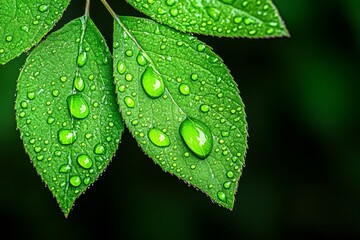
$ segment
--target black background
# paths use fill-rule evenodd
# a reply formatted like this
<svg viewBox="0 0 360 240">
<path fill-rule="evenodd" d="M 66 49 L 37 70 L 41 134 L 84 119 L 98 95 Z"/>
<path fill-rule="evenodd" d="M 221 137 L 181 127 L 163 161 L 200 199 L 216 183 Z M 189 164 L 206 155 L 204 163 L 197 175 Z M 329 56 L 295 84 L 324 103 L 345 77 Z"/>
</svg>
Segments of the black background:
<svg viewBox="0 0 360 240">
<path fill-rule="evenodd" d="M 246 109 L 250 137 L 245 169 L 241 178 L 234 210 L 229 211 L 214 204 L 203 194 L 164 172 L 143 154 L 130 134 L 126 130 L 116 156 L 105 173 L 86 194 L 79 198 L 68 219 L 64 217 L 57 204 L 38 176 L 23 148 L 15 122 L 14 105 L 17 75 L 26 58 L 26 54 L 4 66 L 0 66 L 0 197 L 1 239 L 21 238 L 48 239 L 93 239 L 98 238 L 155 239 L 303 239 L 311 237 L 333 239 L 360 239 L 359 205 L 360 201 L 360 187 L 359 112 L 360 2 L 356 0 L 330 1 L 296 0 L 275 0 L 276 4 L 291 34 L 291 38 L 259 40 L 218 38 L 199 36 L 223 59 L 238 84 Z M 100 2 L 92 0 L 91 16 L 111 47 L 112 31 L 112 19 Z M 74 18 L 82 15 L 85 1 L 72 1 L 62 20 L 57 25 L 57 29 Z M 111 4 L 118 14 L 143 16 L 123 1 L 111 0 Z"/>
</svg>

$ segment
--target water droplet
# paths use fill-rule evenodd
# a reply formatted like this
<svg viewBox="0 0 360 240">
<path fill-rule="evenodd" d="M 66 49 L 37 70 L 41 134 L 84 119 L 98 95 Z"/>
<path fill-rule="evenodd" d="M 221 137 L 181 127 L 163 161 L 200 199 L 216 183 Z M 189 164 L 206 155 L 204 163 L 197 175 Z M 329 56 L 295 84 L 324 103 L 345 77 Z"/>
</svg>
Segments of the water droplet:
<svg viewBox="0 0 360 240">
<path fill-rule="evenodd" d="M 95 146 L 94 151 L 94 153 L 99 155 L 103 155 L 105 152 L 105 147 L 100 143 L 99 143 Z"/>
<path fill-rule="evenodd" d="M 29 100 L 33 100 L 35 97 L 35 92 L 28 92 L 27 96 Z"/>
<path fill-rule="evenodd" d="M 68 145 L 72 144 L 76 141 L 77 137 L 76 135 L 76 131 L 67 129 L 62 129 L 58 131 L 58 139 L 60 143 L 64 145 Z"/>
<path fill-rule="evenodd" d="M 59 172 L 62 173 L 69 173 L 71 168 L 69 165 L 65 164 L 63 165 L 61 165 L 59 169 Z"/>
<path fill-rule="evenodd" d="M 210 130 L 206 124 L 199 120 L 187 117 L 181 124 L 179 130 L 181 136 L 186 144 L 189 148 L 198 158 L 203 159 L 207 158 L 210 154 L 212 150 L 213 144 L 213 139 L 212 134 Z"/>
<path fill-rule="evenodd" d="M 191 79 L 194 81 L 196 81 L 198 79 L 198 75 L 194 73 L 194 74 L 191 75 Z"/>
<path fill-rule="evenodd" d="M 139 53 L 137 57 L 137 61 L 139 65 L 143 66 L 147 64 L 147 60 L 146 59 L 143 55 L 144 54 Z"/>
<path fill-rule="evenodd" d="M 76 176 L 72 176 L 70 179 L 70 181 L 69 181 L 72 186 L 77 187 L 81 184 L 81 180 L 79 176 L 75 175 Z"/>
<path fill-rule="evenodd" d="M 200 107 L 200 110 L 205 113 L 209 111 L 210 109 L 210 107 L 208 105 L 204 104 L 203 103 Z"/>
<path fill-rule="evenodd" d="M 155 72 L 152 66 L 148 66 L 142 76 L 142 86 L 147 95 L 152 98 L 156 98 L 161 97 L 165 90 L 165 87 L 162 78 L 159 74 Z"/>
<path fill-rule="evenodd" d="M 47 122 L 49 124 L 53 124 L 55 121 L 56 120 L 52 117 L 48 117 Z"/>
<path fill-rule="evenodd" d="M 133 98 L 126 96 L 124 99 L 125 104 L 130 108 L 133 108 L 135 106 L 135 102 Z"/>
<path fill-rule="evenodd" d="M 83 182 L 84 182 L 84 184 L 88 185 L 90 182 L 91 178 L 90 177 L 86 177 L 88 178 L 85 178 Z"/>
<path fill-rule="evenodd" d="M 13 40 L 13 36 L 11 35 L 7 35 L 5 39 L 7 42 L 11 42 Z"/>
<path fill-rule="evenodd" d="M 55 89 L 52 91 L 52 95 L 55 97 L 59 96 L 59 90 Z"/>
<path fill-rule="evenodd" d="M 131 81 L 133 78 L 132 74 L 128 73 L 125 75 L 125 79 L 128 81 Z"/>
<path fill-rule="evenodd" d="M 197 50 L 200 52 L 204 51 L 206 47 L 204 44 L 198 44 L 197 46 Z"/>
<path fill-rule="evenodd" d="M 175 17 L 176 16 L 178 15 L 178 9 L 174 8 L 173 7 L 170 11 L 170 14 Z"/>
<path fill-rule="evenodd" d="M 220 200 L 224 202 L 226 201 L 226 196 L 224 192 L 219 191 L 217 194 L 217 195 L 219 199 Z"/>
<path fill-rule="evenodd" d="M 120 75 L 121 73 L 121 75 L 124 74 L 126 72 L 126 68 L 125 64 L 121 61 L 119 61 L 117 65 L 117 69 Z"/>
<path fill-rule="evenodd" d="M 83 91 L 85 87 L 85 83 L 82 78 L 78 75 L 77 75 L 74 80 L 74 86 L 76 90 L 81 92 L 82 91 Z"/>
<path fill-rule="evenodd" d="M 186 84 L 180 84 L 179 89 L 180 93 L 184 95 L 188 95 L 190 93 L 190 89 L 188 85 Z"/>
<path fill-rule="evenodd" d="M 87 52 L 84 51 L 82 52 L 78 55 L 77 61 L 77 65 L 80 67 L 82 67 L 86 64 L 87 58 Z"/>
<path fill-rule="evenodd" d="M 48 5 L 42 4 L 44 5 L 40 5 L 38 9 L 40 12 L 44 12 L 48 9 Z"/>
<path fill-rule="evenodd" d="M 60 79 L 61 82 L 65 83 L 67 81 L 67 77 L 66 76 L 62 76 Z"/>
<path fill-rule="evenodd" d="M 170 145 L 170 138 L 159 129 L 157 128 L 153 128 L 149 130 L 148 136 L 151 142 L 155 145 L 159 147 L 166 147 Z"/>
<path fill-rule="evenodd" d="M 223 184 L 223 185 L 225 189 L 229 189 L 231 185 L 231 183 L 232 182 L 228 181 Z"/>
<path fill-rule="evenodd" d="M 26 109 L 28 107 L 28 103 L 26 101 L 22 101 L 21 104 L 20 104 L 22 108 Z"/>
<path fill-rule="evenodd" d="M 223 137 L 228 137 L 229 136 L 229 132 L 227 131 L 222 131 L 221 134 Z"/>
<path fill-rule="evenodd" d="M 211 18 L 216 21 L 218 21 L 220 17 L 221 11 L 219 9 L 212 7 L 206 7 L 206 11 Z"/>
<path fill-rule="evenodd" d="M 82 119 L 86 118 L 89 114 L 90 111 L 89 108 L 87 101 L 79 94 L 72 94 L 74 95 L 70 95 L 67 99 L 68 106 L 69 108 L 70 114 L 76 118 Z"/>
<path fill-rule="evenodd" d="M 125 51 L 126 56 L 130 57 L 133 56 L 133 51 L 131 50 L 126 50 L 126 53 Z"/>
<path fill-rule="evenodd" d="M 25 25 L 20 28 L 22 31 L 28 32 L 29 31 L 29 27 Z"/>
<path fill-rule="evenodd" d="M 169 6 L 171 6 L 175 4 L 176 0 L 166 0 L 166 4 Z"/>
<path fill-rule="evenodd" d="M 93 163 L 89 156 L 85 155 L 86 154 L 82 154 L 78 156 L 77 159 L 78 164 L 85 169 L 89 169 L 92 165 Z"/>
<path fill-rule="evenodd" d="M 234 173 L 232 171 L 228 171 L 226 175 L 229 179 L 230 177 L 230 179 L 234 177 Z"/>
</svg>

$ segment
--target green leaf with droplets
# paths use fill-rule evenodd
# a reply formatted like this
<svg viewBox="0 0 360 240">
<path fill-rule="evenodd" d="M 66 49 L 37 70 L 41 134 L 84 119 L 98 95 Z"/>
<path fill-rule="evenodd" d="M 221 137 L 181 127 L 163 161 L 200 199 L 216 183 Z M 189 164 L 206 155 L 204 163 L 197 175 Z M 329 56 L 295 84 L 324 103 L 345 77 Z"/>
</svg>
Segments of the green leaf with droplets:
<svg viewBox="0 0 360 240">
<path fill-rule="evenodd" d="M 244 111 L 244 107 L 235 82 L 220 58 L 207 46 L 193 36 L 179 32 L 150 20 L 130 17 L 125 17 L 120 19 L 126 27 L 122 27 L 115 19 L 114 40 L 114 73 L 118 96 L 118 100 L 125 123 L 143 150 L 164 170 L 171 173 L 210 196 L 216 203 L 231 209 L 234 203 L 235 194 L 240 176 L 247 147 L 247 125 Z"/>
<path fill-rule="evenodd" d="M 132 5 L 140 11 L 146 14 L 155 20 L 181 31 L 209 35 L 231 37 L 238 37 L 259 38 L 270 37 L 289 36 L 286 28 L 276 8 L 271 0 L 181 0 L 163 0 L 159 1 L 139 0 L 126 0 Z"/>
<path fill-rule="evenodd" d="M 83 17 L 74 20 L 50 36 L 31 52 L 19 76 L 16 103 L 16 121 L 27 152 L 37 171 L 57 200 L 64 214 L 68 215 L 75 201 L 99 176 L 105 169 L 113 156 L 118 146 L 123 127 L 117 104 L 112 74 L 112 58 L 102 36 L 90 18 Z"/>
<path fill-rule="evenodd" d="M 0 64 L 4 64 L 18 56 L 23 52 L 29 49 L 41 40 L 41 38 L 53 28 L 55 24 L 61 17 L 63 13 L 69 4 L 71 0 L 16 0 L 0 0 Z"/>
</svg>

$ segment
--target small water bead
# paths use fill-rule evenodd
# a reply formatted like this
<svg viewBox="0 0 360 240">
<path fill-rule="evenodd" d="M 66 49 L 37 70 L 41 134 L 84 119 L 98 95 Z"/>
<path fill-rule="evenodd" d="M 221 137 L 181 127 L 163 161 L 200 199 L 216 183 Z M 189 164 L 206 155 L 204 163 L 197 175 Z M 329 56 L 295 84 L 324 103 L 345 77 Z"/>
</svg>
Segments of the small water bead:
<svg viewBox="0 0 360 240">
<path fill-rule="evenodd" d="M 219 199 L 220 200 L 224 202 L 226 201 L 226 196 L 224 192 L 219 191 L 217 194 L 217 195 Z"/>
<path fill-rule="evenodd" d="M 130 108 L 133 108 L 135 106 L 135 102 L 133 98 L 126 96 L 124 99 L 125 104 Z"/>
<path fill-rule="evenodd" d="M 44 5 L 40 5 L 38 8 L 38 9 L 40 12 L 44 12 L 48 10 L 48 5 L 42 4 Z"/>
<path fill-rule="evenodd" d="M 120 92 L 124 92 L 126 88 L 125 85 L 122 85 L 118 87 L 118 89 Z"/>
<path fill-rule="evenodd" d="M 87 60 L 87 52 L 84 51 L 82 52 L 78 55 L 77 61 L 77 65 L 80 67 L 82 67 L 86 64 Z"/>
<path fill-rule="evenodd" d="M 163 82 L 162 77 L 156 72 L 155 71 L 151 65 L 146 68 L 146 69 L 141 78 L 142 82 L 142 86 L 145 92 L 149 97 L 154 98 L 158 98 L 163 95 L 163 94 L 165 90 L 165 86 Z"/>
<path fill-rule="evenodd" d="M 4 53 L 5 51 L 2 47 L 0 50 L 0 54 Z"/>
<path fill-rule="evenodd" d="M 190 93 L 190 89 L 188 85 L 186 84 L 180 84 L 179 89 L 180 93 L 184 95 L 188 95 Z"/>
<path fill-rule="evenodd" d="M 76 135 L 76 131 L 67 129 L 62 129 L 58 131 L 58 141 L 63 145 L 68 145 L 72 144 L 76 141 L 77 137 Z"/>
<path fill-rule="evenodd" d="M 256 34 L 256 30 L 251 30 L 247 33 L 249 33 L 249 35 L 253 35 Z"/>
<path fill-rule="evenodd" d="M 94 153 L 98 155 L 103 155 L 105 152 L 105 147 L 100 143 L 99 143 L 95 146 L 94 151 Z"/>
<path fill-rule="evenodd" d="M 205 104 L 203 104 L 200 106 L 200 110 L 205 113 L 209 111 L 210 109 L 209 105 Z"/>
<path fill-rule="evenodd" d="M 92 167 L 93 163 L 89 156 L 85 154 L 82 154 L 78 156 L 77 159 L 78 164 L 85 169 L 88 169 Z"/>
<path fill-rule="evenodd" d="M 203 52 L 205 50 L 206 46 L 203 44 L 198 44 L 197 47 L 197 49 L 199 52 Z"/>
<path fill-rule="evenodd" d="M 231 179 L 232 178 L 234 177 L 234 173 L 232 171 L 228 171 L 226 174 L 227 177 Z"/>
<path fill-rule="evenodd" d="M 227 131 L 222 131 L 221 134 L 223 137 L 228 137 L 229 136 L 229 132 Z"/>
<path fill-rule="evenodd" d="M 132 120 L 131 123 L 133 126 L 137 125 L 138 124 L 138 120 Z"/>
<path fill-rule="evenodd" d="M 223 186 L 225 189 L 229 189 L 231 187 L 231 183 L 232 182 L 228 181 L 224 183 Z"/>
<path fill-rule="evenodd" d="M 11 35 L 7 35 L 5 38 L 5 39 L 7 42 L 11 42 L 13 40 L 13 36 Z"/>
<path fill-rule="evenodd" d="M 133 77 L 132 74 L 128 73 L 125 75 L 125 79 L 128 81 L 132 81 Z"/>
<path fill-rule="evenodd" d="M 194 73 L 195 74 L 193 74 L 190 76 L 193 81 L 196 81 L 198 79 L 198 75 Z"/>
<path fill-rule="evenodd" d="M 86 177 L 83 182 L 85 183 L 83 184 L 89 185 L 89 184 L 91 180 L 91 178 L 90 177 Z"/>
<path fill-rule="evenodd" d="M 72 186 L 77 187 L 81 184 L 81 178 L 77 175 L 73 176 L 72 176 L 69 181 Z"/>
<path fill-rule="evenodd" d="M 71 167 L 69 165 L 65 164 L 63 165 L 61 165 L 59 169 L 59 172 L 62 173 L 69 173 L 71 169 Z"/>
<path fill-rule="evenodd" d="M 53 124 L 55 121 L 56 120 L 52 117 L 48 117 L 47 122 L 49 124 Z"/>
<path fill-rule="evenodd" d="M 26 109 L 28 107 L 28 103 L 26 101 L 22 101 L 20 104 L 22 108 Z"/>
<path fill-rule="evenodd" d="M 137 61 L 139 65 L 144 66 L 147 64 L 147 60 L 146 59 L 143 55 L 144 54 L 139 53 L 137 57 Z"/>
<path fill-rule="evenodd" d="M 22 119 L 23 118 L 26 116 L 26 113 L 24 112 L 20 112 L 19 115 Z"/>
<path fill-rule="evenodd" d="M 250 18 L 245 18 L 244 21 L 246 25 L 250 25 L 250 24 L 254 23 L 254 20 Z"/>
<path fill-rule="evenodd" d="M 169 6 L 171 6 L 175 4 L 176 0 L 166 0 L 166 4 Z"/>
<path fill-rule="evenodd" d="M 206 9 L 205 7 L 206 11 L 211 18 L 216 21 L 218 21 L 220 17 L 221 11 L 219 9 L 212 7 L 206 7 Z"/>
<path fill-rule="evenodd" d="M 129 57 L 133 56 L 133 51 L 131 50 L 126 50 L 125 53 L 125 55 Z"/>
<path fill-rule="evenodd" d="M 166 147 L 170 145 L 170 138 L 159 129 L 157 128 L 153 128 L 149 130 L 148 136 L 151 142 L 155 145 L 159 147 Z"/>
<path fill-rule="evenodd" d="M 76 118 L 82 119 L 86 118 L 89 114 L 90 111 L 89 108 L 87 101 L 79 94 L 72 94 L 74 95 L 70 95 L 67 99 L 68 106 L 69 108 L 70 114 Z"/>
<path fill-rule="evenodd" d="M 178 15 L 178 9 L 174 8 L 173 8 L 170 10 L 170 14 L 174 17 Z"/>
<path fill-rule="evenodd" d="M 271 34 L 274 33 L 275 30 L 273 28 L 269 28 L 266 32 L 267 34 Z"/>
<path fill-rule="evenodd" d="M 78 75 L 76 77 L 75 75 L 74 82 L 74 87 L 77 91 L 81 91 L 80 92 L 84 90 L 85 86 L 85 83 L 82 78 Z"/>
<path fill-rule="evenodd" d="M 29 92 L 28 91 L 27 96 L 29 100 L 33 100 L 35 97 L 35 92 Z"/>
<path fill-rule="evenodd" d="M 59 96 L 59 90 L 55 89 L 52 91 L 52 95 L 55 97 Z"/>
<path fill-rule="evenodd" d="M 203 159 L 207 158 L 210 154 L 212 150 L 213 144 L 213 138 L 212 134 L 210 130 L 206 124 L 199 120 L 187 117 L 181 124 L 179 130 L 181 136 L 185 143 L 189 148 L 198 158 Z"/>
</svg>

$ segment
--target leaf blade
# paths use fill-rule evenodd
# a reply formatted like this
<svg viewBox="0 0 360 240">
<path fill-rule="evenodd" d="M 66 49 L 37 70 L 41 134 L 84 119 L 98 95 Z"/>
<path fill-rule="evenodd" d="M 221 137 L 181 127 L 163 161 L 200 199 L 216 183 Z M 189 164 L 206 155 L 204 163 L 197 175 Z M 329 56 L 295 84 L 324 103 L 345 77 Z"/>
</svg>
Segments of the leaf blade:
<svg viewBox="0 0 360 240">
<path fill-rule="evenodd" d="M 42 37 L 52 29 L 57 21 L 61 18 L 62 14 L 70 3 L 70 0 L 48 0 L 40 2 L 35 0 L 27 1 L 0 0 L 0 36 L 2 36 L 0 39 L 0 64 L 4 64 L 18 56 L 23 52 L 29 49 L 41 40 Z"/>
<path fill-rule="evenodd" d="M 162 169 L 175 175 L 189 184 L 203 191 L 219 204 L 231 209 L 234 203 L 234 198 L 244 161 L 244 157 L 246 150 L 247 126 L 245 118 L 244 107 L 235 83 L 228 70 L 217 55 L 195 37 L 183 34 L 149 20 L 122 16 L 121 20 L 127 28 L 122 28 L 115 20 L 114 45 L 114 73 L 118 96 L 118 101 L 126 125 L 142 148 Z M 143 84 L 148 82 L 145 78 L 158 79 L 149 86 L 159 86 L 163 81 L 164 87 L 163 94 L 152 94 Z M 198 145 L 192 143 L 191 135 L 201 131 L 203 143 Z M 210 128 L 210 133 L 206 126 Z"/>
<path fill-rule="evenodd" d="M 217 36 L 232 37 L 262 38 L 267 37 L 275 37 L 290 36 L 275 6 L 271 0 L 248 0 L 244 1 L 240 0 L 192 0 L 178 1 L 172 0 L 158 1 L 136 0 L 126 0 L 137 9 L 159 22 L 167 25 L 181 31 L 186 32 Z"/>
<path fill-rule="evenodd" d="M 90 18 L 83 17 L 72 21 L 50 36 L 31 52 L 19 77 L 16 102 L 16 120 L 24 143 L 25 149 L 39 174 L 57 200 L 64 214 L 68 215 L 75 201 L 99 176 L 105 169 L 117 149 L 123 127 L 116 102 L 112 77 L 111 64 L 112 66 L 111 56 L 103 38 Z M 86 61 L 83 65 L 79 64 L 78 57 L 86 52 Z"/>
</svg>

